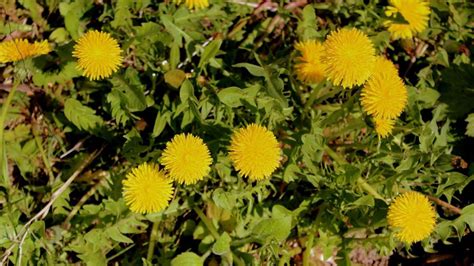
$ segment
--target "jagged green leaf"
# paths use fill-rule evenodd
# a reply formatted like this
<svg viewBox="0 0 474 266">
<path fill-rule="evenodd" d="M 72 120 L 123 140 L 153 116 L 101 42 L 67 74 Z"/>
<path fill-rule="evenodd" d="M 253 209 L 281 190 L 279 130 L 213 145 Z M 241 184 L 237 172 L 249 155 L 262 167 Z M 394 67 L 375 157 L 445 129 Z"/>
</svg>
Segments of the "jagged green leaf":
<svg viewBox="0 0 474 266">
<path fill-rule="evenodd" d="M 104 124 L 103 119 L 99 116 L 94 113 L 96 113 L 92 108 L 85 106 L 79 101 L 71 98 L 65 101 L 64 108 L 64 113 L 67 119 L 75 125 L 78 129 L 92 132 L 95 129 L 97 129 Z"/>
<path fill-rule="evenodd" d="M 143 111 L 149 106 L 144 92 L 145 88 L 138 78 L 138 73 L 135 69 L 131 68 L 127 68 L 126 72 L 124 77 L 118 75 L 114 76 L 112 80 L 113 88 L 117 91 L 123 94 L 123 97 L 126 101 L 126 106 L 130 112 Z"/>
<path fill-rule="evenodd" d="M 112 91 L 108 94 L 107 95 L 107 101 L 110 105 L 110 109 L 112 117 L 116 120 L 117 124 L 124 125 L 130 120 L 131 116 L 129 112 L 126 107 L 127 101 L 124 94 L 116 89 L 112 89 Z"/>
<path fill-rule="evenodd" d="M 111 21 L 111 26 L 114 28 L 130 26 L 132 26 L 132 19 L 133 15 L 130 11 L 134 4 L 134 0 L 117 0 L 116 3 L 114 12 L 115 16 L 113 21 Z"/>
</svg>

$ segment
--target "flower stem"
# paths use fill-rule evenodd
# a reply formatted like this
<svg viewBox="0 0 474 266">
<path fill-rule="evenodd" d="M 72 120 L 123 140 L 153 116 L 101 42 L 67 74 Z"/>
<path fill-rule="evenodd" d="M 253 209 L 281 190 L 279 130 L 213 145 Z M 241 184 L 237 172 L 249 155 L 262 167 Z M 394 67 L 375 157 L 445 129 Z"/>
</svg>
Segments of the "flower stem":
<svg viewBox="0 0 474 266">
<path fill-rule="evenodd" d="M 206 227 L 210 232 L 215 239 L 217 240 L 219 237 L 220 236 L 217 230 L 211 220 L 204 214 L 202 210 L 196 207 L 193 208 L 193 209 L 197 214 L 202 221 Z"/>
<path fill-rule="evenodd" d="M 447 202 L 444 201 L 440 199 L 430 195 L 426 195 L 428 198 L 429 199 L 438 205 L 447 209 L 453 213 L 460 215 L 461 215 L 462 211 L 463 210 L 459 208 L 452 205 Z"/>
<path fill-rule="evenodd" d="M 150 238 L 148 247 L 147 256 L 147 261 L 151 262 L 153 257 L 155 246 L 155 245 L 157 238 L 158 232 L 159 220 L 153 223 L 152 229 L 150 234 Z"/>
<path fill-rule="evenodd" d="M 387 203 L 385 199 L 377 192 L 375 188 L 374 188 L 361 177 L 358 177 L 357 182 L 361 188 L 371 195 L 378 199 L 379 199 Z M 324 148 L 324 150 L 333 160 L 339 164 L 347 164 L 347 162 L 344 158 L 340 156 L 333 150 L 328 146 L 326 145 Z"/>
<path fill-rule="evenodd" d="M 4 138 L 5 122 L 9 107 L 19 84 L 18 82 L 15 82 L 10 91 L 3 105 L 3 106 L 0 117 L 0 163 L 1 161 L 0 167 L 2 171 L 4 185 L 5 187 L 9 187 L 9 180 L 7 166 L 7 159 L 6 152 L 4 144 L 5 144 Z"/>
</svg>

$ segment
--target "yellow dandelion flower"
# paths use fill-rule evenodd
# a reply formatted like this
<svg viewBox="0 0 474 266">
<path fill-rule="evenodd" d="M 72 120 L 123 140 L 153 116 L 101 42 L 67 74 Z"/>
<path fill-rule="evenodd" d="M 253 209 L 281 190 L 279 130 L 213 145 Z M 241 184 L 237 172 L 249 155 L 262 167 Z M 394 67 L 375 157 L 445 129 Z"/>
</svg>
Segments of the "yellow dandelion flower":
<svg viewBox="0 0 474 266">
<path fill-rule="evenodd" d="M 205 8 L 209 6 L 209 4 L 208 0 L 173 0 L 173 2 L 179 5 L 180 4 L 184 2 L 185 5 L 190 9 L 200 9 Z"/>
<path fill-rule="evenodd" d="M 435 212 L 427 197 L 417 192 L 411 191 L 398 196 L 390 205 L 387 217 L 390 227 L 395 230 L 395 236 L 402 241 L 409 244 L 423 240 L 433 232 L 436 223 Z"/>
<path fill-rule="evenodd" d="M 394 65 L 388 60 L 379 56 L 376 60 L 376 67 L 374 72 L 362 89 L 361 98 L 361 102 L 362 106 L 367 113 L 376 117 L 391 119 L 398 117 L 403 110 L 407 102 L 407 90 Z"/>
<path fill-rule="evenodd" d="M 30 43 L 25 39 L 15 39 L 13 40 L 5 41 L 0 44 L 0 63 L 14 62 L 19 61 L 25 59 L 29 57 L 33 57 L 45 54 L 48 54 L 51 50 L 49 45 L 47 41 L 38 42 Z"/>
<path fill-rule="evenodd" d="M 399 23 L 392 20 L 388 20 L 383 23 L 388 29 L 388 30 L 395 39 L 406 38 L 412 38 L 414 34 L 421 32 L 427 28 L 430 11 L 429 4 L 426 0 L 390 0 L 390 3 L 392 6 L 387 7 L 386 14 L 387 16 L 396 17 L 399 13 L 407 23 Z"/>
<path fill-rule="evenodd" d="M 322 60 L 326 66 L 325 71 L 327 78 L 335 85 L 341 85 L 346 88 L 351 88 L 356 85 L 362 85 L 370 76 L 374 70 L 375 56 L 375 50 L 372 43 L 366 34 L 356 28 L 348 29 L 344 28 L 330 33 L 323 45 L 326 52 L 322 56 Z"/>
<path fill-rule="evenodd" d="M 166 144 L 166 148 L 163 153 L 161 161 L 172 179 L 182 184 L 183 183 L 187 185 L 196 183 L 197 181 L 202 180 L 205 176 L 209 174 L 212 161 L 208 147 L 201 138 L 188 134 L 183 133 L 175 136 L 171 141 Z"/>
<path fill-rule="evenodd" d="M 102 79 L 111 76 L 113 72 L 117 71 L 122 61 L 121 50 L 117 41 L 108 33 L 93 30 L 88 32 L 79 39 L 74 47 L 73 56 L 78 58 L 78 69 L 84 72 L 84 76 L 85 76 L 92 80 Z"/>
<path fill-rule="evenodd" d="M 394 126 L 395 120 L 393 119 L 389 119 L 377 117 L 374 118 L 375 126 L 375 130 L 379 137 L 384 138 L 391 134 L 392 131 Z"/>
<path fill-rule="evenodd" d="M 396 75 L 398 75 L 398 70 L 391 60 L 389 60 L 382 56 L 376 56 L 374 69 L 373 74 L 377 74 L 379 72 L 387 72 L 392 73 Z"/>
<path fill-rule="evenodd" d="M 296 58 L 298 62 L 295 67 L 296 72 L 298 79 L 304 82 L 309 83 L 318 83 L 324 80 L 325 78 L 324 70 L 325 66 L 321 63 L 321 56 L 324 52 L 323 45 L 319 42 L 315 40 L 307 40 L 309 41 L 300 42 L 295 45 L 295 47 L 301 54 L 301 56 Z"/>
<path fill-rule="evenodd" d="M 388 23 L 384 23 L 388 28 L 389 31 L 394 39 L 403 39 L 412 38 L 413 36 L 413 34 L 411 28 L 409 24 L 402 24 Z"/>
<path fill-rule="evenodd" d="M 278 142 L 273 133 L 264 127 L 256 124 L 250 124 L 245 128 L 241 128 L 234 133 L 231 139 L 231 143 L 229 148 L 230 152 L 230 157 L 233 162 L 235 168 L 239 171 L 241 175 L 248 177 L 252 180 L 259 180 L 270 177 L 270 176 L 279 165 L 280 156 L 281 150 Z"/>
<path fill-rule="evenodd" d="M 133 212 L 140 213 L 151 213 L 160 211 L 167 207 L 174 191 L 172 184 L 172 180 L 165 175 L 164 171 L 160 171 L 158 165 L 154 164 L 143 163 L 128 173 L 125 180 L 123 180 L 123 194 L 125 202 Z"/>
</svg>

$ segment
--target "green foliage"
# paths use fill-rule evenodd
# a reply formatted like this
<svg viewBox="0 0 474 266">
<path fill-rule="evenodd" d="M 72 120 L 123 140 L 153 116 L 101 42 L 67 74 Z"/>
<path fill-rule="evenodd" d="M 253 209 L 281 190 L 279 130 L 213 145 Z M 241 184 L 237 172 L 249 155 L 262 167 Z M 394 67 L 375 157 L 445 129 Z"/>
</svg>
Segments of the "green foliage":
<svg viewBox="0 0 474 266">
<path fill-rule="evenodd" d="M 438 229 L 436 230 L 442 240 L 446 242 L 449 237 L 455 232 L 458 238 L 463 238 L 467 225 L 471 231 L 474 227 L 474 205 L 472 204 L 463 208 L 461 212 L 460 216 L 453 220 L 447 220 L 442 222 L 438 224 Z"/>
<path fill-rule="evenodd" d="M 75 125 L 79 130 L 83 130 L 92 132 L 95 129 L 103 125 L 104 121 L 100 116 L 96 115 L 94 110 L 84 105 L 79 101 L 75 99 L 69 98 L 64 104 L 64 113 L 67 119 Z"/>
<path fill-rule="evenodd" d="M 0 145 L 0 250 L 8 264 L 23 265 L 116 265 L 277 265 L 307 265 L 322 259 L 349 266 L 351 249 L 362 247 L 386 256 L 403 250 L 404 245 L 395 238 L 386 218 L 388 208 L 395 195 L 413 189 L 439 199 L 454 208 L 437 207 L 437 227 L 431 236 L 417 245 L 433 252 L 436 243 L 454 244 L 474 230 L 474 208 L 469 198 L 474 177 L 472 149 L 474 126 L 473 6 L 465 1 L 431 1 L 429 27 L 413 39 L 393 40 L 383 24 L 386 1 L 346 1 L 280 2 L 250 3 L 216 0 L 207 8 L 195 10 L 166 1 L 0 0 L 6 15 L 0 14 L 0 39 L 20 36 L 34 40 L 48 40 L 53 50 L 49 54 L 14 63 L 0 64 L 2 101 Z M 368 34 L 378 52 L 394 62 L 408 89 L 408 102 L 391 135 L 383 139 L 377 138 L 373 123 L 360 106 L 360 87 L 346 90 L 328 83 L 305 84 L 296 79 L 294 68 L 298 54 L 294 47 L 295 42 L 312 39 L 323 41 L 330 31 L 342 27 L 357 27 Z M 210 174 L 195 185 L 178 185 L 169 206 L 162 212 L 144 215 L 131 213 L 122 198 L 122 181 L 130 169 L 143 162 L 158 162 L 168 140 L 179 133 L 191 133 L 202 138 L 209 147 L 213 161 Z M 267 126 L 276 136 L 282 148 L 281 165 L 268 180 L 252 182 L 236 173 L 228 154 L 228 147 L 233 131 L 251 123 Z M 109 78 L 93 81 L 83 77 L 72 54 L 76 40 L 86 32 L 95 29 L 110 33 L 121 45 L 123 60 L 121 67 Z"/>
<path fill-rule="evenodd" d="M 201 257 L 200 257 L 196 254 L 192 252 L 187 252 L 179 254 L 176 258 L 175 258 L 171 261 L 171 265 L 174 266 L 182 265 L 189 266 L 199 266 L 203 265 L 203 261 Z"/>
<path fill-rule="evenodd" d="M 466 135 L 471 136 L 469 137 L 474 137 L 474 114 L 469 114 L 465 121 L 468 123 L 466 129 Z"/>
<path fill-rule="evenodd" d="M 88 10 L 92 8 L 92 2 L 85 0 L 79 0 L 77 1 L 67 1 L 59 3 L 59 9 L 60 13 L 64 18 L 64 24 L 65 28 L 74 40 L 78 39 L 81 34 L 85 29 L 85 22 L 81 19 Z"/>
</svg>

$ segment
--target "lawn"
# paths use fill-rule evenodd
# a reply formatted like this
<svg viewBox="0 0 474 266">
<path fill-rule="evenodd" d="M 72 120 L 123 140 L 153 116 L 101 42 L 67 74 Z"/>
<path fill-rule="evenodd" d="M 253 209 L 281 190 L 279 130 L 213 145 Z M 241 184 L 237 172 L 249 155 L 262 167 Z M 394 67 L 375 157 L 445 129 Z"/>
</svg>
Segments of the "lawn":
<svg viewBox="0 0 474 266">
<path fill-rule="evenodd" d="M 209 0 L 63 0 L 0 0 L 0 265 L 405 265 L 471 265 L 474 261 L 474 96 L 474 3 L 460 0 L 287 0 L 283 1 Z"/>
</svg>

